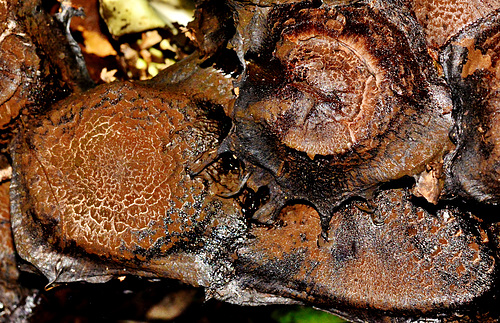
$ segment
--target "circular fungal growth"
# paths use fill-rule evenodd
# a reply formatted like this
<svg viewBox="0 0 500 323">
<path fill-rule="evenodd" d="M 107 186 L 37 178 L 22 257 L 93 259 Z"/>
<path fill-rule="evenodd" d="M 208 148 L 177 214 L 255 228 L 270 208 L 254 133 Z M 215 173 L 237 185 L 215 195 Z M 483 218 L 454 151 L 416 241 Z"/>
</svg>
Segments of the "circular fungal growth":
<svg viewBox="0 0 500 323">
<path fill-rule="evenodd" d="M 220 211 L 223 205 L 208 188 L 209 181 L 201 177 L 192 178 L 187 167 L 206 151 L 214 149 L 227 127 L 219 116 L 224 115 L 213 106 L 193 103 L 182 97 L 158 91 L 151 87 L 125 83 L 99 87 L 74 100 L 70 98 L 59 104 L 45 118 L 33 121 L 16 139 L 12 151 L 15 166 L 13 184 L 13 212 L 18 222 L 25 221 L 18 229 L 18 233 L 37 222 L 41 237 L 64 250 L 75 247 L 101 257 L 123 260 L 165 255 L 174 247 L 183 248 L 194 243 L 189 237 L 200 232 L 210 223 L 212 215 Z"/>
<path fill-rule="evenodd" d="M 283 39 L 277 46 L 277 57 L 284 66 L 291 80 L 280 92 L 278 97 L 270 100 L 268 108 L 276 120 L 268 120 L 276 124 L 283 141 L 287 146 L 306 153 L 312 158 L 316 155 L 330 155 L 345 152 L 357 143 L 359 137 L 366 137 L 361 128 L 356 125 L 373 103 L 372 99 L 380 93 L 377 84 L 375 66 L 368 66 L 358 51 L 363 49 L 355 39 L 338 39 L 325 35 L 310 35 L 310 33 L 297 33 L 292 31 L 283 35 Z M 339 17 L 333 20 L 340 25 Z"/>
<path fill-rule="evenodd" d="M 329 215 L 340 203 L 353 196 L 369 197 L 380 184 L 406 176 L 419 177 L 429 163 L 440 164 L 443 157 L 452 145 L 448 138 L 451 120 L 447 112 L 452 106 L 447 91 L 437 76 L 426 50 L 424 36 L 418 32 L 417 22 L 403 13 L 393 12 L 389 16 L 365 6 L 329 8 L 307 8 L 292 5 L 283 9 L 276 9 L 268 15 L 269 36 L 260 47 L 247 53 L 247 73 L 234 108 L 234 127 L 222 146 L 221 151 L 232 151 L 247 164 L 252 174 L 248 185 L 270 187 L 270 201 L 255 215 L 266 214 L 264 221 L 269 220 L 269 207 L 277 211 L 286 201 L 298 200 L 310 202 L 321 212 L 324 226 L 328 223 Z"/>
</svg>

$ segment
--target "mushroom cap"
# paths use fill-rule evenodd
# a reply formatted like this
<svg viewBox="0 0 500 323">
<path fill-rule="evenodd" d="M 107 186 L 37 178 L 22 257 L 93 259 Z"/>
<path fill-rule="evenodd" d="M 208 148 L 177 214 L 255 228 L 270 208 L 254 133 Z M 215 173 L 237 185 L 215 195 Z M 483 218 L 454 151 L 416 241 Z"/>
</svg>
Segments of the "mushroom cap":
<svg viewBox="0 0 500 323">
<path fill-rule="evenodd" d="M 415 19 L 405 11 L 373 9 L 368 5 L 330 7 L 302 4 L 274 8 L 267 15 L 268 36 L 246 54 L 247 68 L 234 109 L 234 127 L 227 141 L 227 147 L 249 164 L 271 174 L 273 179 L 259 184 L 271 186 L 271 193 L 282 197 L 269 199 L 283 204 L 291 200 L 307 201 L 314 205 L 327 222 L 332 211 L 348 198 L 355 196 L 367 197 L 382 184 L 408 176 L 417 176 L 424 171 L 427 164 L 442 164 L 443 157 L 454 147 L 448 135 L 453 123 L 450 113 L 452 105 L 450 91 L 438 75 L 425 45 L 425 39 Z"/>
<path fill-rule="evenodd" d="M 80 96 L 71 97 L 56 105 L 47 115 L 31 122 L 17 137 L 12 150 L 15 167 L 13 197 L 21 212 L 14 212 L 18 218 L 28 217 L 32 221 L 42 224 L 43 235 L 53 244 L 62 249 L 76 247 L 98 256 L 123 260 L 163 255 L 173 247 L 190 240 L 192 233 L 202 231 L 211 220 L 211 214 L 222 207 L 204 178 L 190 176 L 189 166 L 206 151 L 214 149 L 222 132 L 220 123 L 207 117 L 208 112 L 198 107 L 183 96 L 132 83 L 118 83 L 107 86 L 101 86 Z"/>
</svg>

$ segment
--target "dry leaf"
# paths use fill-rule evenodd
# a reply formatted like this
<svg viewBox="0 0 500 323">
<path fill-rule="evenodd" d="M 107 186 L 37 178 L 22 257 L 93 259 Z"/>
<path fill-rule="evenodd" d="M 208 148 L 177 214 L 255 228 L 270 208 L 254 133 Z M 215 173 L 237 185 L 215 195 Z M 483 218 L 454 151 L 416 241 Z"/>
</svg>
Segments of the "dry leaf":
<svg viewBox="0 0 500 323">
<path fill-rule="evenodd" d="M 118 54 L 107 39 L 102 34 L 97 32 L 84 29 L 83 26 L 78 26 L 78 30 L 82 32 L 82 35 L 84 39 L 84 50 L 89 54 L 94 54 L 100 57 L 113 56 Z"/>
<path fill-rule="evenodd" d="M 106 67 L 102 69 L 100 76 L 101 80 L 102 80 L 106 83 L 110 83 L 116 80 L 116 77 L 114 76 L 117 71 L 116 69 L 110 70 L 108 71 Z"/>
</svg>

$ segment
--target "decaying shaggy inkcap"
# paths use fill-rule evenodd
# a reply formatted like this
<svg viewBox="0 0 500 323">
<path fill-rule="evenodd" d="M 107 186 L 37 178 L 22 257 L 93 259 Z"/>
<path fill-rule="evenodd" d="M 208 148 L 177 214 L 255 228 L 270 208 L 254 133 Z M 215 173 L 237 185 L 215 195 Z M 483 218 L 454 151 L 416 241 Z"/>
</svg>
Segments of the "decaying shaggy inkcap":
<svg viewBox="0 0 500 323">
<path fill-rule="evenodd" d="M 247 74 L 241 86 L 233 117 L 234 128 L 222 146 L 221 151 L 229 150 L 249 164 L 254 176 L 250 178 L 249 185 L 266 185 L 270 188 L 271 199 L 261 212 L 269 216 L 269 208 L 278 209 L 288 200 L 304 200 L 314 204 L 323 216 L 326 224 L 332 210 L 347 198 L 354 196 L 368 196 L 379 184 L 407 176 L 418 176 L 430 165 L 439 168 L 446 153 L 452 145 L 449 139 L 451 101 L 448 93 L 431 66 L 432 60 L 427 54 L 417 22 L 409 14 L 395 11 L 389 14 L 362 4 L 332 8 L 322 4 L 303 3 L 277 7 L 270 12 L 267 19 L 268 36 L 257 49 L 250 50 L 246 55 Z M 434 203 L 439 195 L 439 190 L 426 197 Z"/>
</svg>

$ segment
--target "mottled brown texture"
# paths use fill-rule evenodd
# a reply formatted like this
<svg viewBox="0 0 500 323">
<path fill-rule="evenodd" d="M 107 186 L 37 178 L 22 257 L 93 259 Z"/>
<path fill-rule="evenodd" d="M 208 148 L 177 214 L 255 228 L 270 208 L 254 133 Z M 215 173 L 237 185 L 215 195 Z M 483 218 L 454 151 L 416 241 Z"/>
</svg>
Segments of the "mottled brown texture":
<svg viewBox="0 0 500 323">
<path fill-rule="evenodd" d="M 198 55 L 194 55 L 160 74 L 154 81 L 105 85 L 85 94 L 87 99 L 80 101 L 78 94 L 61 102 L 49 112 L 52 118 L 44 121 L 45 117 L 33 120 L 21 134 L 15 146 L 17 150 L 27 152 L 27 156 L 13 153 L 13 159 L 23 158 L 34 162 L 32 170 L 37 170 L 39 174 L 14 171 L 13 200 L 14 228 L 20 254 L 30 262 L 53 283 L 78 280 L 100 282 L 109 280 L 112 276 L 129 273 L 131 268 L 139 275 L 175 278 L 194 285 L 209 286 L 226 277 L 212 272 L 231 270 L 223 251 L 229 256 L 234 243 L 245 227 L 236 201 L 220 198 L 216 195 L 232 189 L 224 184 L 239 172 L 232 166 L 225 170 L 225 157 L 194 178 L 190 169 L 195 167 L 201 156 L 214 148 L 230 125 L 230 120 L 224 116 L 224 107 L 234 101 L 231 91 L 231 80 L 212 68 L 200 68 Z M 44 182 L 45 188 L 54 189 L 48 183 L 54 180 L 62 186 L 57 188 L 63 195 L 62 204 L 58 204 L 52 192 L 41 191 L 40 196 L 50 204 L 72 212 L 79 201 L 73 199 L 65 200 L 68 191 L 81 193 L 80 198 L 90 198 L 77 217 L 73 214 L 58 226 L 59 216 L 55 207 L 52 214 L 37 214 L 38 203 L 27 194 L 30 189 L 37 191 L 37 187 L 25 185 L 25 179 L 32 175 L 41 176 L 32 180 Z M 147 171 L 153 172 L 148 176 L 165 192 L 156 206 L 152 205 L 158 217 L 162 212 L 165 217 L 155 222 L 149 220 L 149 213 L 136 218 L 134 213 L 127 217 L 128 212 L 139 207 L 125 208 L 118 193 L 136 195 L 138 203 L 143 198 L 137 190 L 130 192 L 128 185 L 137 188 L 148 183 L 139 180 Z M 106 143 L 100 155 L 88 150 L 79 156 L 100 161 L 97 165 L 69 158 L 72 137 L 87 142 L 87 148 L 97 143 L 85 136 L 87 129 L 95 134 L 106 129 L 88 127 L 99 118 L 111 121 L 107 129 L 119 129 L 120 133 L 107 132 Z M 96 201 L 123 210 L 121 217 L 125 231 L 115 239 L 111 233 L 114 228 L 115 215 L 105 210 L 101 213 L 89 201 L 94 199 L 94 194 L 111 194 L 117 199 Z M 45 160 L 50 152 L 43 149 L 31 151 L 35 147 L 26 145 L 30 140 L 34 125 L 49 137 L 37 137 L 40 145 L 53 144 L 54 155 Z M 50 161 L 67 170 L 66 174 L 49 165 L 49 170 L 55 172 L 55 177 L 47 177 L 40 166 Z M 56 220 L 46 227 L 38 225 L 37 219 Z M 151 131 L 163 136 L 152 140 L 143 130 Z M 93 219 L 108 221 L 109 226 L 100 227 Z M 102 181 L 98 175 L 110 175 L 112 181 Z M 148 113 L 149 109 L 155 109 L 158 120 Z M 28 204 L 33 216 L 24 217 Z M 145 231 L 137 220 L 150 225 Z M 121 264 L 126 260 L 136 259 L 125 267 Z M 69 239 L 61 235 L 61 231 L 69 232 Z M 160 124 L 161 119 L 171 126 L 167 128 Z M 120 246 L 123 236 L 130 241 Z M 91 253 L 82 256 L 87 247 Z M 121 109 L 123 104 L 127 104 L 126 112 Z M 130 158 L 128 164 L 123 162 L 125 157 Z M 98 166 L 110 166 L 104 170 Z M 173 197 L 167 201 L 167 193 Z M 82 114 L 71 114 L 77 110 Z M 135 229 L 139 234 L 130 233 Z"/>
<path fill-rule="evenodd" d="M 80 92 L 92 86 L 92 82 L 88 77 L 85 66 L 79 60 L 79 48 L 72 47 L 65 31 L 64 21 L 59 22 L 43 10 L 40 0 L 31 0 L 27 1 L 0 1 L 0 146 L 6 146 L 12 137 L 12 131 L 18 124 L 18 116 L 22 113 L 26 115 L 40 111 L 46 104 L 50 104 L 66 96 L 71 92 Z"/>
<path fill-rule="evenodd" d="M 22 27 L 14 14 L 15 4 L 8 1 L 2 1 L 0 4 L 0 65 L 0 130 L 2 134 L 0 138 L 3 143 L 11 136 L 5 131 L 14 128 L 10 121 L 19 115 L 21 109 L 31 101 L 33 96 L 29 91 L 38 80 L 36 73 L 40 66 L 40 62 L 35 49 L 32 43 L 25 33 Z"/>
<path fill-rule="evenodd" d="M 276 48 L 276 56 L 285 69 L 286 76 L 290 79 L 278 95 L 262 108 L 272 115 L 266 118 L 266 122 L 273 125 L 284 143 L 291 148 L 305 152 L 312 159 L 317 155 L 338 155 L 350 149 L 360 141 L 365 141 L 367 137 L 373 137 L 374 128 L 367 123 L 377 124 L 376 113 L 373 108 L 381 91 L 377 85 L 383 82 L 383 72 L 379 67 L 379 62 L 367 51 L 372 47 L 364 37 L 343 32 L 348 19 L 341 13 L 318 9 L 308 11 L 308 17 L 299 16 L 290 19 L 284 24 L 301 26 L 297 28 L 291 26 L 282 31 L 282 37 Z M 309 25 L 303 21 L 309 21 Z"/>
<path fill-rule="evenodd" d="M 317 241 L 320 221 L 319 216 L 312 208 L 300 205 L 285 208 L 274 227 L 253 227 L 251 232 L 257 238 L 239 251 L 238 268 L 249 276 L 240 275 L 240 285 L 312 302 L 326 309 L 331 302 L 340 301 L 343 305 L 336 309 L 342 310 L 344 305 L 370 320 L 386 311 L 419 314 L 440 310 L 469 302 L 488 289 L 495 262 L 486 245 L 488 241 L 474 234 L 475 230 L 484 231 L 479 227 L 471 229 L 465 218 L 465 214 L 452 207 L 439 208 L 434 216 L 421 207 L 417 206 L 409 199 L 411 195 L 402 188 L 381 192 L 374 202 L 377 206 L 372 216 L 380 217 L 378 225 L 374 224 L 370 215 L 356 207 L 356 203 L 350 203 L 333 215 L 328 234 L 329 241 L 318 248 Z"/>
<path fill-rule="evenodd" d="M 442 14 L 440 9 L 449 8 L 431 3 L 419 13 L 411 10 L 427 4 L 407 1 L 229 1 L 219 8 L 215 0 L 202 3 L 195 23 L 190 27 L 201 50 L 147 82 L 107 84 L 53 104 L 43 104 L 47 110 L 24 123 L 11 147 L 14 171 L 11 191 L 12 229 L 23 269 L 43 274 L 52 288 L 59 283 L 79 281 L 102 282 L 120 274 L 167 278 L 206 288 L 207 296 L 239 304 L 308 304 L 356 321 L 413 321 L 424 319 L 468 320 L 473 317 L 498 317 L 494 304 L 498 296 L 498 224 L 487 222 L 498 214 L 498 207 L 484 209 L 444 199 L 459 195 L 494 204 L 498 195 L 497 171 L 498 121 L 498 11 L 457 31 L 475 17 Z M 436 13 L 455 29 L 447 35 L 444 27 L 425 12 Z M 427 47 L 446 40 L 455 37 L 439 49 Z M 441 60 L 434 54 L 442 49 Z"/>
<path fill-rule="evenodd" d="M 224 128 L 219 120 L 210 120 L 208 114 L 217 114 L 223 111 L 203 111 L 185 97 L 130 83 L 115 84 L 88 92 L 76 100 L 69 99 L 62 102 L 43 120 L 29 126 L 16 141 L 14 156 L 16 163 L 24 171 L 15 178 L 16 184 L 24 188 L 27 200 L 24 206 L 35 222 L 44 223 L 46 237 L 64 248 L 74 245 L 98 256 L 123 260 L 140 257 L 165 254 L 172 246 L 188 242 L 192 235 L 203 230 L 210 220 L 210 215 L 216 203 L 210 201 L 212 194 L 207 191 L 207 183 L 201 178 L 190 178 L 188 167 L 205 151 L 213 149 Z"/>
<path fill-rule="evenodd" d="M 0 123 L 5 127 L 9 125 L 10 121 L 18 116 L 21 108 L 30 102 L 30 98 L 25 94 L 32 85 L 33 80 L 36 76 L 34 74 L 38 67 L 39 61 L 32 46 L 26 46 L 27 40 L 15 35 L 9 35 L 3 39 L 0 45 L 0 51 L 2 54 L 1 60 L 3 65 L 1 78 L 2 78 L 1 104 L 2 108 L 0 111 Z"/>
<path fill-rule="evenodd" d="M 264 24 L 270 28 L 266 38 L 247 53 L 247 73 L 241 86 L 233 117 L 235 125 L 219 151 L 231 151 L 247 164 L 251 186 L 269 186 L 270 194 L 269 202 L 255 214 L 263 222 L 269 221 L 282 205 L 292 200 L 306 200 L 319 210 L 326 228 L 332 211 L 343 201 L 354 196 L 369 197 L 380 184 L 407 176 L 419 176 L 428 164 L 440 162 L 453 145 L 447 135 L 453 123 L 449 113 L 451 102 L 446 89 L 431 66 L 432 60 L 426 53 L 423 36 L 417 30 L 407 31 L 417 24 L 407 12 L 382 12 L 366 6 L 315 9 L 314 4 L 306 4 L 277 7 L 270 11 Z M 399 25 L 404 18 L 408 25 Z"/>
<path fill-rule="evenodd" d="M 446 41 L 456 34 L 463 28 L 484 17 L 500 7 L 500 1 L 496 0 L 453 0 L 449 1 L 437 0 L 412 0 L 412 6 L 418 20 L 422 26 L 426 35 L 427 41 L 430 47 L 437 48 L 441 47 Z"/>
</svg>

